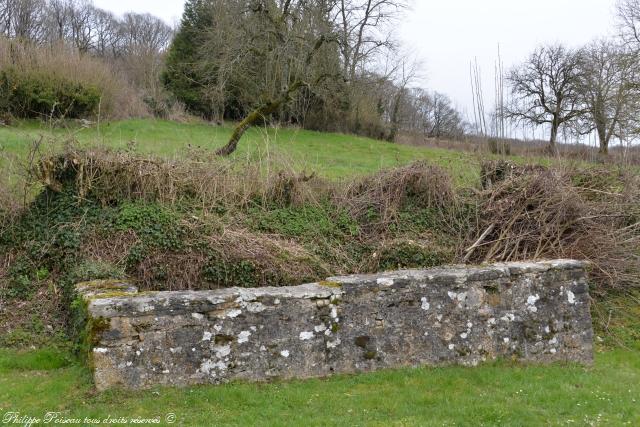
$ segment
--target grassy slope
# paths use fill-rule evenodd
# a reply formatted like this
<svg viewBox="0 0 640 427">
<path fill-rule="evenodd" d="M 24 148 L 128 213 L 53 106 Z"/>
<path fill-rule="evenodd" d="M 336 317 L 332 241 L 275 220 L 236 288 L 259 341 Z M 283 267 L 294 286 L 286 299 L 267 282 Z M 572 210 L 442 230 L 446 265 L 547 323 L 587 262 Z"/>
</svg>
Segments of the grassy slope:
<svg viewBox="0 0 640 427">
<path fill-rule="evenodd" d="M 470 426 L 489 425 L 537 426 L 544 425 L 640 425 L 640 353 L 619 350 L 598 355 L 594 368 L 560 365 L 547 367 L 517 366 L 502 362 L 471 369 L 462 367 L 405 369 L 352 376 L 338 376 L 330 379 L 256 385 L 239 383 L 215 387 L 194 387 L 182 389 L 159 388 L 140 392 L 112 391 L 96 395 L 91 391 L 88 371 L 54 352 L 44 351 L 23 355 L 7 351 L 0 351 L 0 416 L 8 410 L 41 417 L 47 411 L 61 411 L 64 416 L 73 418 L 133 417 L 163 417 L 168 413 L 175 413 L 179 425 L 380 425 L 466 425 Z"/>
<path fill-rule="evenodd" d="M 370 173 L 380 169 L 399 165 L 422 159 L 430 160 L 446 168 L 459 183 L 471 183 L 478 175 L 478 160 L 469 154 L 444 149 L 415 147 L 392 144 L 367 138 L 338 134 L 329 134 L 303 130 L 281 129 L 262 129 L 257 128 L 249 131 L 241 142 L 236 156 L 258 157 L 275 155 L 284 157 L 298 170 L 315 171 L 327 178 L 335 179 Z M 135 141 L 136 150 L 142 153 L 150 153 L 170 157 L 183 155 L 189 146 L 211 150 L 224 144 L 232 131 L 232 126 L 216 127 L 205 124 L 184 124 L 155 120 L 130 120 L 101 125 L 99 129 L 50 129 L 35 122 L 24 122 L 12 127 L 0 127 L 0 146 L 8 153 L 16 154 L 22 157 L 28 152 L 30 142 L 42 136 L 46 138 L 54 136 L 59 140 L 74 138 L 85 144 L 97 143 L 118 149 L 125 149 L 131 141 Z"/>
</svg>

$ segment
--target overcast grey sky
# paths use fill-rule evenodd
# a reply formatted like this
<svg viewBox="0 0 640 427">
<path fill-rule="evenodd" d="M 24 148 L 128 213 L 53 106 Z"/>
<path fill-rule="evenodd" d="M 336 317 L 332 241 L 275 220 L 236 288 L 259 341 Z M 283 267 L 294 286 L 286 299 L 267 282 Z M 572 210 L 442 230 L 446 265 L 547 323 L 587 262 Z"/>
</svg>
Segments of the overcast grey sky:
<svg viewBox="0 0 640 427">
<path fill-rule="evenodd" d="M 398 27 L 398 35 L 404 42 L 407 48 L 420 58 L 424 68 L 421 74 L 425 77 L 424 86 L 449 95 L 460 109 L 472 115 L 472 99 L 469 78 L 469 62 L 477 57 L 483 74 L 485 99 L 488 108 L 492 101 L 495 62 L 499 43 L 505 68 L 524 60 L 535 47 L 542 43 L 561 41 L 573 47 L 584 44 L 597 37 L 605 36 L 614 32 L 614 10 L 615 0 L 415 0 L 412 9 Z M 128 11 L 148 12 L 160 17 L 173 24 L 180 21 L 184 0 L 94 0 L 96 6 L 121 14 Z"/>
</svg>

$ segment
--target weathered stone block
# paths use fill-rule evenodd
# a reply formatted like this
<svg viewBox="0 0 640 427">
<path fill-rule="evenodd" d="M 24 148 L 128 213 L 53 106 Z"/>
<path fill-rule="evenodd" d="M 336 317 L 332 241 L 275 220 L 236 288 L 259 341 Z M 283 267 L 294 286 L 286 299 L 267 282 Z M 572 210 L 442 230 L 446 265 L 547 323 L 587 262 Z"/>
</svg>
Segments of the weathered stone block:
<svg viewBox="0 0 640 427">
<path fill-rule="evenodd" d="M 97 388 L 101 390 L 114 386 L 142 388 L 159 384 L 178 385 L 225 382 L 236 379 L 259 381 L 277 378 L 307 378 L 406 366 L 453 364 L 473 365 L 497 358 L 513 358 L 528 362 L 592 362 L 592 330 L 585 265 L 576 261 L 559 260 L 546 262 L 498 264 L 480 267 L 458 267 L 329 278 L 324 282 L 293 287 L 245 289 L 234 288 L 211 291 L 138 293 L 131 285 L 106 281 L 108 289 L 101 291 L 96 283 L 77 285 L 78 292 L 85 298 L 89 324 L 100 324 L 94 332 L 89 356 Z"/>
</svg>

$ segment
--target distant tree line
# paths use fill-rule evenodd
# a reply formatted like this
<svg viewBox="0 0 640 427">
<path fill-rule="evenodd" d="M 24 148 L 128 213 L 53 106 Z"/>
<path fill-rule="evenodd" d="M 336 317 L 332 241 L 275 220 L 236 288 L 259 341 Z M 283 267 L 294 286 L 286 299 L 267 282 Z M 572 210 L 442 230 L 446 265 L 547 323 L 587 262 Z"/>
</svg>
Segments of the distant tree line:
<svg viewBox="0 0 640 427">
<path fill-rule="evenodd" d="M 113 13 L 96 7 L 88 0 L 0 0 L 0 34 L 8 38 L 14 38 L 37 44 L 52 44 L 63 42 L 73 45 L 82 53 L 90 53 L 105 57 L 121 57 L 133 54 L 144 54 L 157 53 L 167 48 L 171 40 L 173 31 L 164 21 L 149 14 L 126 13 L 122 18 L 116 17 Z"/>
<path fill-rule="evenodd" d="M 180 26 L 176 31 L 160 19 L 148 14 L 128 13 L 121 17 L 96 7 L 88 0 L 0 0 L 0 37 L 41 49 L 63 45 L 85 55 L 103 60 L 138 89 L 151 112 L 160 116 L 174 103 L 184 105 L 188 112 L 218 122 L 227 120 L 239 123 L 233 136 L 221 154 L 232 153 L 246 128 L 261 123 L 292 124 L 315 130 L 349 132 L 392 141 L 404 130 L 423 133 L 427 137 L 455 138 L 464 134 L 467 125 L 446 96 L 417 88 L 417 67 L 402 54 L 392 31 L 411 0 L 187 0 Z"/>
<path fill-rule="evenodd" d="M 560 44 L 545 45 L 536 49 L 524 63 L 512 69 L 506 79 L 511 88 L 512 100 L 505 108 L 505 116 L 516 122 L 548 127 L 550 131 L 549 148 L 555 153 L 559 132 L 563 130 L 575 135 L 586 135 L 595 132 L 599 142 L 600 154 L 607 154 L 611 142 L 615 140 L 623 142 L 635 139 L 640 136 L 640 0 L 622 0 L 617 3 L 617 15 L 619 27 L 618 38 L 597 40 L 580 49 L 570 49 Z"/>
<path fill-rule="evenodd" d="M 152 110 L 167 99 L 159 79 L 164 65 L 164 54 L 173 37 L 173 29 L 162 20 L 149 14 L 128 13 L 120 18 L 108 11 L 95 7 L 89 0 L 0 0 L 0 36 L 13 41 L 30 47 L 33 52 L 47 48 L 62 50 L 61 45 L 65 48 L 72 48 L 82 55 L 88 55 L 102 59 L 116 72 L 125 76 Z"/>
</svg>

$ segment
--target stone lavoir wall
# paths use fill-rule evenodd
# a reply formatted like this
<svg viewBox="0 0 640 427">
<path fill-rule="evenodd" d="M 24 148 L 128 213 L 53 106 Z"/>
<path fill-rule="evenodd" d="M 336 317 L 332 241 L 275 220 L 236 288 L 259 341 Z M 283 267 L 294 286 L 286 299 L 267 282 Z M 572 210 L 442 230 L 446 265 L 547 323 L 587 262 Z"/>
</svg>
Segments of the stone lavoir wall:
<svg viewBox="0 0 640 427">
<path fill-rule="evenodd" d="M 588 364 L 592 362 L 592 330 L 585 265 L 577 261 L 559 260 L 544 262 L 498 264 L 480 267 L 459 267 L 330 278 L 323 282 L 292 287 L 246 289 L 234 288 L 204 291 L 138 293 L 134 287 L 125 283 L 103 281 L 81 284 L 77 287 L 86 316 L 85 337 L 97 388 L 101 390 L 114 386 L 141 388 L 157 385 L 183 385 L 241 380 L 258 381 L 273 379 L 304 378 L 408 366 L 452 364 L 473 365 L 496 358 L 513 358 L 529 362 L 571 361 Z"/>
</svg>

